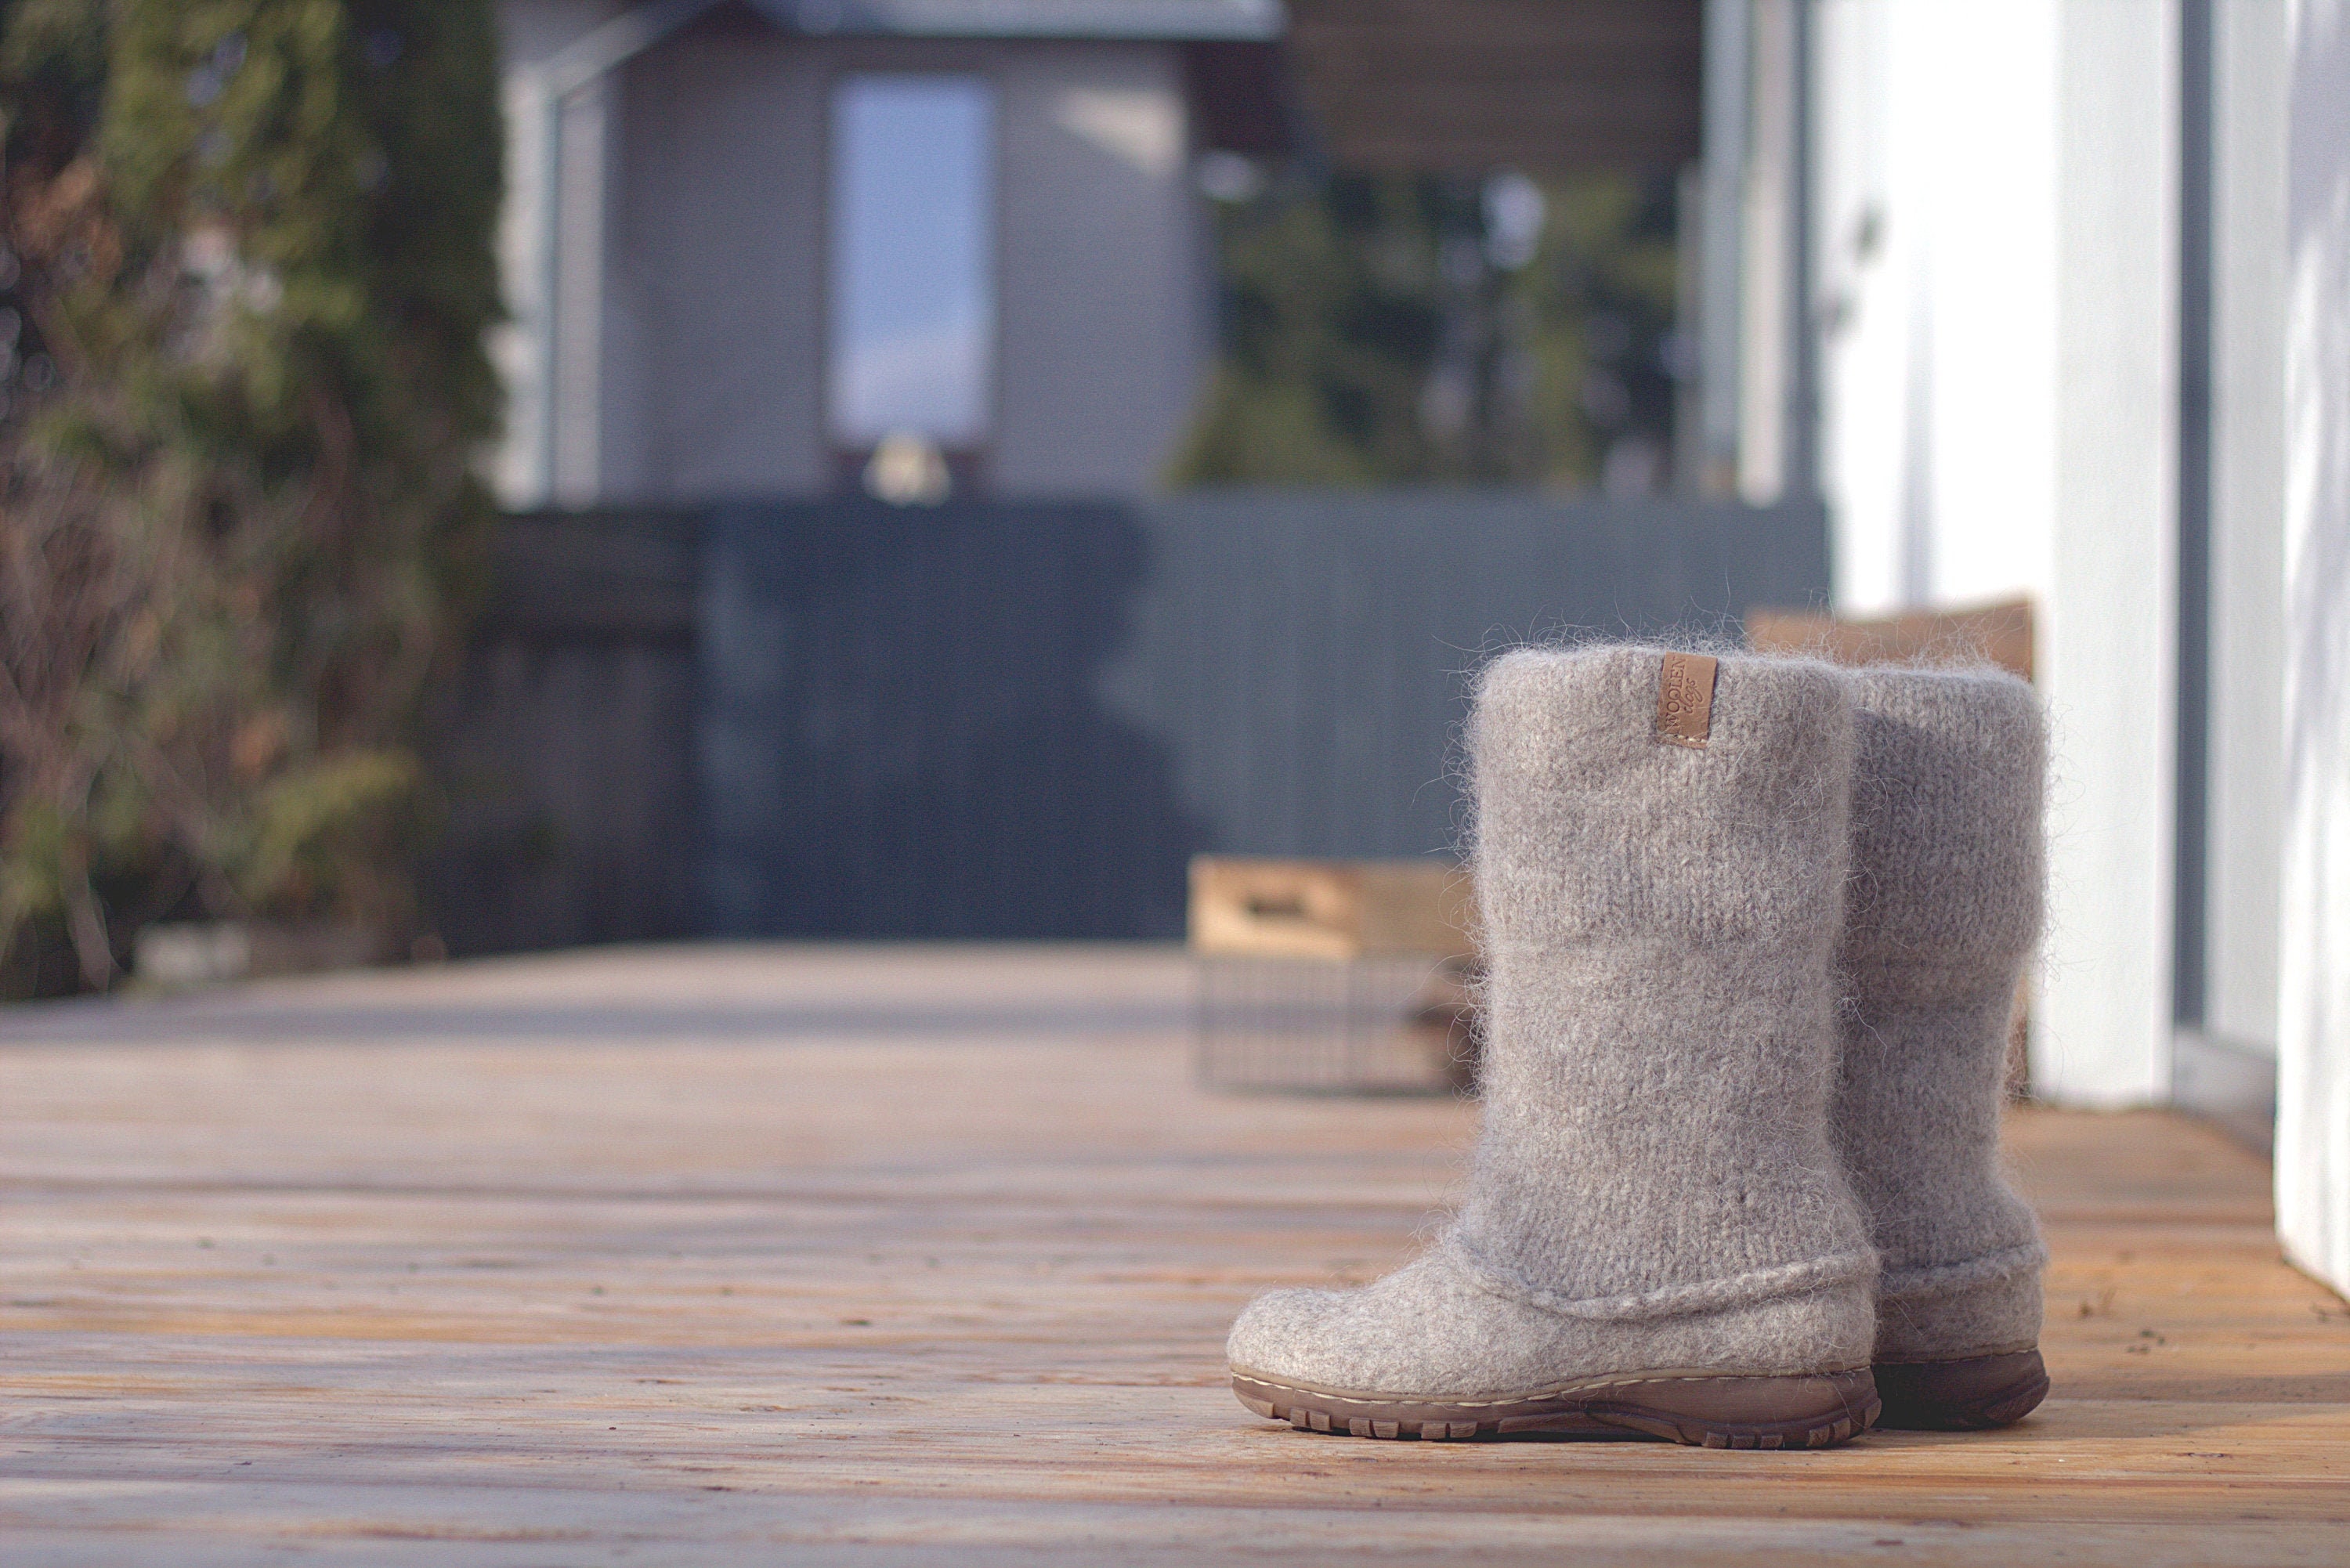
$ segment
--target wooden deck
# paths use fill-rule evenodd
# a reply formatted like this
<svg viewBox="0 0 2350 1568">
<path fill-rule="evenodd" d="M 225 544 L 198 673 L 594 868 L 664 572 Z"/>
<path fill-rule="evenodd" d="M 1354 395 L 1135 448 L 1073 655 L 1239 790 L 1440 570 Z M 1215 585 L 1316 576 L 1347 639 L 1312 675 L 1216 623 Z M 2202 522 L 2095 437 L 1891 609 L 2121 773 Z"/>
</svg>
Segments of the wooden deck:
<svg viewBox="0 0 2350 1568">
<path fill-rule="evenodd" d="M 1189 1083 L 1181 957 L 1157 950 L 629 950 L 283 984 L 164 1002 L 71 1005 L 1 1013 L 0 1551 L 8 1563 L 868 1563 L 1224 1560 L 1258 1552 L 1378 1560 L 2128 1563 L 2350 1563 L 2350 1310 L 2277 1260 L 2262 1163 L 2199 1127 L 2162 1116 L 2019 1115 L 2012 1146 L 2054 1242 L 2047 1350 L 2057 1389 L 2037 1417 L 2001 1435 L 1880 1435 L 1828 1453 L 1718 1453 L 1651 1444 L 1424 1445 L 1310 1437 L 1250 1418 L 1222 1386 L 1220 1338 L 1240 1303 L 1272 1283 L 1367 1279 L 1399 1260 L 1451 1182 L 1474 1112 L 1455 1103 L 1212 1097 Z"/>
</svg>

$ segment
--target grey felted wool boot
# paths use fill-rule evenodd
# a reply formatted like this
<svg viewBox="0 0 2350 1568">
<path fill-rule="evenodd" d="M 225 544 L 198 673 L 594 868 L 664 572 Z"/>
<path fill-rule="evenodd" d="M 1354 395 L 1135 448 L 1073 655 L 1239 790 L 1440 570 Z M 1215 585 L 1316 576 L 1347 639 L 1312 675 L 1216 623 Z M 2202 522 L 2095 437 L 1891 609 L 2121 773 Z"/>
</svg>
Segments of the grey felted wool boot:
<svg viewBox="0 0 2350 1568">
<path fill-rule="evenodd" d="M 1869 1362 L 1875 1255 L 1826 1135 L 1835 1023 L 1832 968 L 1846 854 L 1853 727 L 1843 676 L 1821 663 L 1607 648 L 1515 652 L 1493 661 L 1480 679 L 1468 734 L 1476 826 L 1472 862 L 1487 967 L 1482 1127 L 1462 1210 L 1429 1252 L 1365 1289 L 1275 1291 L 1253 1302 L 1232 1329 L 1227 1350 L 1235 1392 L 1252 1411 L 1303 1428 L 1379 1437 L 1463 1438 L 1523 1431 L 1654 1436 L 1719 1447 L 1824 1447 L 1849 1439 L 1877 1413 Z"/>
<path fill-rule="evenodd" d="M 2036 1345 L 2041 1324 L 2043 1250 L 2032 1212 L 1999 1173 L 1999 1120 L 2012 1008 L 2021 973 L 2037 942 L 2043 907 L 2045 739 L 2040 702 L 2027 683 L 1994 670 L 1870 669 L 1850 672 L 1856 734 L 1850 882 L 1837 964 L 1845 992 L 1838 1086 L 1830 1118 L 1839 1154 L 1868 1214 L 1881 1261 L 1874 1358 L 1886 1425 L 1944 1429 L 2006 1425 L 2037 1407 L 2049 1385 Z"/>
</svg>

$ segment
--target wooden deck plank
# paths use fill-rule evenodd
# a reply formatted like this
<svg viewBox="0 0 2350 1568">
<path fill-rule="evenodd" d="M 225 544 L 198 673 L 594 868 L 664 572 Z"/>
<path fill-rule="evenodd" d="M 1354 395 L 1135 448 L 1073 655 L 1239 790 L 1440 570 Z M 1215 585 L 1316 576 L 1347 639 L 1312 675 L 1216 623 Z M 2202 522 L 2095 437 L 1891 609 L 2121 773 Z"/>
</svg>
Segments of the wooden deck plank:
<svg viewBox="0 0 2350 1568">
<path fill-rule="evenodd" d="M 2050 1232 L 2050 1402 L 2012 1432 L 1961 1437 L 1881 1434 L 1829 1454 L 1725 1454 L 1646 1444 L 1424 1445 L 1307 1437 L 1248 1417 L 1222 1385 L 1220 1339 L 1238 1304 L 1268 1284 L 1368 1279 L 1401 1258 L 1455 1179 L 1474 1111 L 1449 1101 L 1218 1097 L 1190 1083 L 1181 958 L 1156 950 L 702 949 L 606 952 L 266 986 L 176 1001 L 0 1013 L 1 1525 L 11 1563 L 400 1563 L 1199 1561 L 1270 1551 L 1506 1563 L 1637 1554 L 1643 1560 L 2336 1563 L 2350 1556 L 2350 1309 L 2277 1259 L 2263 1164 L 2199 1126 L 2164 1116 L 2017 1115 L 2010 1145 Z"/>
</svg>

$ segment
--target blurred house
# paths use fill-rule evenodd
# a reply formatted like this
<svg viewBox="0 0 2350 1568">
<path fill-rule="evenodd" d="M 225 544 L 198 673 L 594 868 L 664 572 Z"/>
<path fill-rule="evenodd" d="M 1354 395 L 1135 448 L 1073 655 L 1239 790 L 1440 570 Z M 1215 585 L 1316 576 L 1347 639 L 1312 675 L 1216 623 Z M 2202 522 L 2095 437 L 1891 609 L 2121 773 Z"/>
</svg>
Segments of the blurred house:
<svg viewBox="0 0 2350 1568">
<path fill-rule="evenodd" d="M 1194 851 L 1359 857 L 1450 853 L 1460 829 L 1448 756 L 1479 649 L 1557 631 L 1732 623 L 1749 604 L 1816 600 L 1827 587 L 1825 521 L 1800 488 L 1763 504 L 1641 493 L 1628 499 L 1522 489 L 1166 494 L 1159 482 L 1200 400 L 1218 343 L 1214 202 L 1278 161 L 1482 182 L 1507 171 L 1679 170 L 1700 148 L 1704 53 L 1699 0 L 1482 0 L 1376 8 L 1306 0 L 505 0 L 510 200 L 503 242 L 513 320 L 498 344 L 513 401 L 494 474 L 513 517 L 481 649 L 452 701 L 454 826 L 440 909 L 456 950 L 680 933 L 1159 937 L 1181 930 L 1184 859 Z"/>
<path fill-rule="evenodd" d="M 857 479 L 892 434 L 935 448 L 962 488 L 1022 495 L 1129 493 L 1146 487 L 1186 421 L 1214 332 L 1205 234 L 1190 170 L 1199 146 L 1264 139 L 1278 112 L 1267 51 L 1283 18 L 1268 0 L 1163 0 L 1083 5 L 954 0 L 866 5 L 821 0 L 616 5 L 608 0 L 504 0 L 512 149 L 505 252 L 518 321 L 502 347 L 515 408 L 495 475 L 509 504 L 676 504 L 722 496 L 822 493 Z M 917 453 L 900 484 L 935 483 Z"/>
<path fill-rule="evenodd" d="M 499 346 L 514 401 L 495 478 L 510 506 L 691 504 L 720 497 L 823 494 L 870 479 L 893 494 L 920 497 L 939 488 L 998 497 L 1133 495 L 1151 489 L 1191 414 L 1215 344 L 1215 278 L 1205 185 L 1248 176 L 1230 158 L 1309 151 L 1340 167 L 1488 174 L 1503 169 L 1681 168 L 1700 151 L 1701 47 L 1698 0 L 1483 1 L 1369 8 L 1319 0 L 504 0 L 511 142 L 504 254 L 515 320 Z"/>
<path fill-rule="evenodd" d="M 1860 616 L 2027 597 L 2057 740 L 2050 950 L 2033 1014 L 2033 1083 L 2051 1097 L 2109 1106 L 2180 1101 L 2260 1120 L 2279 1101 L 2281 1211 L 2296 1257 L 2350 1282 L 2350 13 L 2336 0 L 2276 5 L 2189 0 L 508 0 L 513 423 L 496 478 L 520 518 L 468 704 L 479 772 L 508 774 L 564 841 L 527 877 L 477 856 L 474 946 L 686 931 L 1139 935 L 1170 931 L 1184 853 L 1384 855 L 1442 852 L 1455 830 L 1445 747 L 1479 649 L 1561 629 L 1732 621 L 1752 605 L 1825 603 Z M 1232 173 L 1217 154 L 1290 152 L 1343 166 L 1474 174 L 1615 165 L 1678 171 L 1682 333 L 1674 495 L 1629 503 L 1526 493 L 1155 494 L 1212 348 L 1213 280 L 1202 186 Z"/>
</svg>

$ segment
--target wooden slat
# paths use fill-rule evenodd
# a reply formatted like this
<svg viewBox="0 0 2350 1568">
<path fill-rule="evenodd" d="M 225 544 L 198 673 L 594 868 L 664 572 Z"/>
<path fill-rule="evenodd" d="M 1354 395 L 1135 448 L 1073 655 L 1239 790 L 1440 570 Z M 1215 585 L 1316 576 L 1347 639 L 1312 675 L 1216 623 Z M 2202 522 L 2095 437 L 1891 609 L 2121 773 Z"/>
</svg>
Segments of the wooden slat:
<svg viewBox="0 0 2350 1568">
<path fill-rule="evenodd" d="M 1673 168 L 1697 156 L 1701 133 L 1702 15 L 1697 0 L 1292 0 L 1291 53 L 1305 98 L 1336 161 L 1347 166 L 1473 171 L 1506 167 L 1556 171 L 1597 167 Z"/>
<path fill-rule="evenodd" d="M 1761 651 L 1812 654 L 1851 665 L 1925 660 L 1987 661 L 2029 680 L 2034 670 L 2034 617 L 2030 601 L 2019 598 L 1965 608 L 1908 611 L 1880 618 L 1843 618 L 1809 611 L 1751 608 L 1745 617 L 1749 645 Z"/>
<path fill-rule="evenodd" d="M 2161 1115 L 2016 1114 L 2011 1147 L 2054 1246 L 2046 1345 L 2057 1388 L 2038 1417 L 2002 1434 L 1877 1436 L 1828 1454 L 1720 1453 L 1648 1444 L 1426 1445 L 1309 1437 L 1250 1418 L 1222 1385 L 1221 1335 L 1241 1302 L 1267 1285 L 1367 1280 L 1402 1258 L 1455 1179 L 1474 1107 L 1452 1102 L 1216 1097 L 1188 1077 L 1185 960 L 1158 949 L 842 948 L 624 950 L 271 985 L 177 1001 L 0 1012 L 0 1536 L 10 1568 L 71 1563 L 1223 1562 L 1269 1553 L 1448 1562 L 2224 1563 L 2339 1563 L 2350 1503 L 2350 1310 L 2278 1260 L 2262 1162 L 2198 1126 Z"/>
<path fill-rule="evenodd" d="M 699 520 L 686 512 L 592 512 L 511 515 L 502 519 L 491 541 L 492 589 L 483 611 L 483 632 L 487 639 L 522 630 L 551 642 L 629 641 L 680 644 L 691 642 L 695 627 Z"/>
<path fill-rule="evenodd" d="M 1461 867 L 1440 861 L 1332 861 L 1200 856 L 1192 859 L 1190 871 L 1189 945 L 1196 952 L 1342 961 L 1389 953 L 1466 957 L 1475 951 L 1469 878 Z"/>
</svg>

